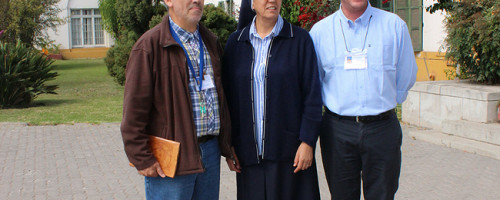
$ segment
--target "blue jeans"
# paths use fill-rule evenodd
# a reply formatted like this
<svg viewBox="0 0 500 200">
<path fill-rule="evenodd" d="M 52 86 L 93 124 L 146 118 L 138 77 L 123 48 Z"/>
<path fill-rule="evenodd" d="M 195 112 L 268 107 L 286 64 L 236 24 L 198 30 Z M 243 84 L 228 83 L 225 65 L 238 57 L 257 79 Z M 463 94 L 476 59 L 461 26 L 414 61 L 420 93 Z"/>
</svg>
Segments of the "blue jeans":
<svg viewBox="0 0 500 200">
<path fill-rule="evenodd" d="M 220 152 L 217 137 L 204 143 L 200 144 L 200 148 L 203 166 L 204 166 L 205 172 L 201 173 L 178 176 L 174 178 L 149 177 L 145 177 L 145 183 L 146 199 L 151 200 L 215 200 L 219 199 L 220 167 Z"/>
</svg>

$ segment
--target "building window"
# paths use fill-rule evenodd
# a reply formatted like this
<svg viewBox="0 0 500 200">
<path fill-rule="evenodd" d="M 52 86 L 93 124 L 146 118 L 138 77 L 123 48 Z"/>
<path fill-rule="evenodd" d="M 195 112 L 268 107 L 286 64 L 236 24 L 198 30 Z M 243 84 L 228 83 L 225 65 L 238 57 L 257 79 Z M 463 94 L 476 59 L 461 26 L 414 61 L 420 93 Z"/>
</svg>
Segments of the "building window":
<svg viewBox="0 0 500 200">
<path fill-rule="evenodd" d="M 423 18 L 423 5 L 422 0 L 391 0 L 384 4 L 383 3 L 384 0 L 370 0 L 371 5 L 378 8 L 391 12 L 395 13 L 406 22 L 412 40 L 414 51 L 422 51 L 422 34 L 423 22 L 422 24 Z"/>
<path fill-rule="evenodd" d="M 72 47 L 83 47 L 104 46 L 104 32 L 102 26 L 102 21 L 99 9 L 80 9 L 78 10 L 71 10 L 71 35 Z"/>
</svg>

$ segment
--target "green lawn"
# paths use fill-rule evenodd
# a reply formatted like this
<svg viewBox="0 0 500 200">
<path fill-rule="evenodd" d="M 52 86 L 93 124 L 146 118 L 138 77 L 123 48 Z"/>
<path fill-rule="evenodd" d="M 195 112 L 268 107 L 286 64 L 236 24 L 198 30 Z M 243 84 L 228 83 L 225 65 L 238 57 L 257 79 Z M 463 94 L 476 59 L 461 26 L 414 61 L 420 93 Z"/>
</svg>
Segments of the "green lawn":
<svg viewBox="0 0 500 200">
<path fill-rule="evenodd" d="M 0 122 L 25 122 L 36 125 L 45 124 L 97 123 L 112 122 L 120 122 L 122 115 L 123 87 L 114 82 L 112 78 L 107 73 L 107 69 L 102 59 L 93 60 L 70 60 L 58 61 L 54 62 L 55 70 L 60 74 L 56 79 L 46 83 L 51 84 L 56 84 L 60 87 L 55 91 L 59 94 L 42 94 L 35 99 L 34 106 L 28 108 L 16 109 L 0 109 Z"/>
<path fill-rule="evenodd" d="M 48 94 L 44 94 L 37 97 L 32 107 L 19 109 L 0 109 L 0 122 L 26 122 L 33 125 L 58 124 L 89 123 L 120 122 L 122 117 L 123 87 L 114 82 L 112 78 L 107 73 L 107 69 L 102 59 L 96 60 L 67 60 L 55 62 L 55 71 L 59 72 L 59 77 L 47 84 L 56 84 L 60 86 L 56 91 L 58 95 Z M 398 105 L 397 112 L 399 119 L 401 115 L 401 105 Z"/>
</svg>

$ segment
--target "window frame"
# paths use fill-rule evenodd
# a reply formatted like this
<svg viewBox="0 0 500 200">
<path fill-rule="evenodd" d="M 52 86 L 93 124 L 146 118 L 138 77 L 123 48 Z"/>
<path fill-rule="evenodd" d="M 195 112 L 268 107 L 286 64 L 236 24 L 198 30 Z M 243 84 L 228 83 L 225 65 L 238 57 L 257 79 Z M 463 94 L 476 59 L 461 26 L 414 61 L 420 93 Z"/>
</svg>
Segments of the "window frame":
<svg viewBox="0 0 500 200">
<path fill-rule="evenodd" d="M 70 34 L 69 32 L 70 37 L 71 47 L 74 48 L 82 48 L 105 47 L 106 44 L 104 30 L 102 27 L 102 17 L 99 9 L 91 8 L 87 8 L 83 9 L 71 9 L 70 12 Z M 74 29 L 73 22 L 74 19 L 79 19 L 79 31 L 78 36 L 80 37 L 75 40 L 79 40 L 79 44 L 74 44 L 74 40 L 73 29 Z M 101 19 L 101 28 L 100 32 L 102 32 L 102 44 L 95 44 L 98 40 L 96 37 L 98 34 L 96 30 L 96 20 L 97 18 Z M 89 44 L 85 44 L 86 37 L 85 39 L 84 34 L 85 26 L 89 27 L 92 34 L 91 37 L 91 41 Z M 84 19 L 90 19 L 90 25 L 84 25 Z M 90 11 L 90 14 L 84 15 L 84 11 Z M 74 11 L 78 13 L 74 14 Z"/>
<path fill-rule="evenodd" d="M 403 10 L 405 14 L 405 17 L 399 16 L 407 23 L 409 33 L 412 38 L 412 43 L 414 51 L 423 51 L 423 0 L 419 0 L 418 6 L 412 6 L 412 2 L 417 0 L 393 0 L 389 1 L 387 6 L 382 5 L 383 0 L 370 0 L 371 6 L 376 7 L 398 15 L 398 10 Z M 417 29 L 419 35 L 418 38 L 419 40 L 416 46 L 411 33 Z M 413 19 L 411 15 L 413 9 L 418 9 L 419 14 L 418 19 Z M 398 3 L 395 1 L 406 1 L 408 7 L 397 7 Z M 413 26 L 413 20 L 417 20 L 421 22 L 417 26 Z"/>
</svg>

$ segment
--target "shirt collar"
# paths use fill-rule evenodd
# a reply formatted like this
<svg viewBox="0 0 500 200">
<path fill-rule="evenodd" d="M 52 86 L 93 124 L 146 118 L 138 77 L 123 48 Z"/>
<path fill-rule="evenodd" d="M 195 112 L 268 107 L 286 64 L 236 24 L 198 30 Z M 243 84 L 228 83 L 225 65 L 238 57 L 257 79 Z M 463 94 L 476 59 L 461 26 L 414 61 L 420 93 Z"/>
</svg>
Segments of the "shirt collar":
<svg viewBox="0 0 500 200">
<path fill-rule="evenodd" d="M 372 15 L 373 10 L 372 10 L 373 8 L 368 0 L 368 4 L 367 7 L 365 11 L 359 18 L 354 21 L 357 23 L 359 23 L 363 25 L 363 26 L 367 26 Z M 340 13 L 340 17 L 342 22 L 346 23 L 351 22 L 348 24 L 351 24 L 353 22 L 345 16 L 341 8 L 342 5 L 340 5 L 339 9 Z"/>
<path fill-rule="evenodd" d="M 277 36 L 280 32 L 283 26 L 283 22 L 284 24 L 282 17 L 279 15 L 276 23 L 273 29 L 269 35 L 265 37 L 273 37 Z M 251 37 L 255 37 L 260 38 L 260 37 L 257 32 L 255 24 L 256 18 L 256 16 L 255 16 L 251 24 L 250 28 L 249 33 Z"/>
<path fill-rule="evenodd" d="M 195 42 L 199 40 L 199 27 L 198 25 L 194 33 L 190 33 L 190 32 L 184 29 L 179 26 L 169 17 L 170 19 L 169 18 L 170 25 L 175 32 L 178 36 L 180 40 L 184 43 L 193 42 Z"/>
</svg>

